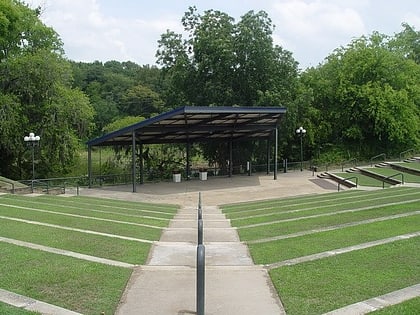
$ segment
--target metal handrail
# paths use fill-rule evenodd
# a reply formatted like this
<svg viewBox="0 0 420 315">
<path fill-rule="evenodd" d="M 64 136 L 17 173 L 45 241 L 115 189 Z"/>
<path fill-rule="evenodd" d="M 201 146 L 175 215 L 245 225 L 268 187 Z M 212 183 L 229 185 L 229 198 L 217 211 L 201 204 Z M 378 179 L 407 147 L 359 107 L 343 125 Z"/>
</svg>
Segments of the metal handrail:
<svg viewBox="0 0 420 315">
<path fill-rule="evenodd" d="M 416 150 L 412 149 L 407 149 L 409 150 L 406 150 L 400 153 L 399 157 L 399 161 L 402 161 L 402 156 L 409 152 L 413 152 Z"/>
<path fill-rule="evenodd" d="M 354 162 L 354 166 L 356 166 L 357 162 L 357 160 L 358 159 L 355 158 L 342 162 L 341 167 L 342 165 L 342 173 L 344 170 L 344 165 L 350 163 L 350 162 Z"/>
<path fill-rule="evenodd" d="M 358 186 L 358 177 L 356 176 L 351 176 L 353 177 L 348 177 L 343 179 L 342 181 L 347 181 L 351 179 L 356 179 L 356 189 Z M 340 191 L 340 186 L 341 182 L 338 182 L 338 191 Z"/>
<path fill-rule="evenodd" d="M 373 163 L 372 163 L 374 159 L 376 159 L 380 157 L 383 157 L 384 159 L 384 163 L 386 160 L 386 154 L 384 153 L 382 153 L 378 155 L 373 157 L 370 159 L 371 165 L 372 167 L 373 165 Z"/>
<path fill-rule="evenodd" d="M 204 315 L 205 303 L 205 247 L 203 244 L 203 228 L 202 209 L 202 205 L 201 192 L 199 192 L 198 213 L 198 238 L 196 264 L 197 268 L 196 273 L 196 315 Z"/>
<path fill-rule="evenodd" d="M 401 179 L 401 184 L 404 184 L 404 174 L 402 173 L 398 173 L 394 174 L 384 178 L 382 181 L 383 185 L 383 190 L 385 187 L 385 181 L 388 179 L 390 179 L 397 176 L 401 176 L 402 180 Z"/>
</svg>

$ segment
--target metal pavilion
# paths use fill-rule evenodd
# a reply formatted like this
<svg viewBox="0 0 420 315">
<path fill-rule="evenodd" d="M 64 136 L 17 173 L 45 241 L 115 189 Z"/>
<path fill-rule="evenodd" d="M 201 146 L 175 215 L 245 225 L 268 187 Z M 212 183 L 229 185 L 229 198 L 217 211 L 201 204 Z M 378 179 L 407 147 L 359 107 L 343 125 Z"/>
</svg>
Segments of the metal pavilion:
<svg viewBox="0 0 420 315">
<path fill-rule="evenodd" d="M 229 176 L 232 176 L 233 162 L 232 142 L 248 139 L 267 139 L 267 170 L 269 164 L 270 138 L 274 137 L 274 179 L 277 179 L 278 141 L 278 127 L 282 118 L 286 112 L 286 108 L 274 107 L 207 107 L 185 106 L 170 111 L 91 140 L 87 142 L 88 148 L 88 166 L 89 186 L 91 186 L 92 170 L 91 149 L 95 146 L 132 146 L 132 178 L 133 192 L 136 192 L 136 149 L 139 148 L 140 152 L 139 156 L 141 160 L 139 164 L 141 183 L 143 182 L 143 145 L 152 144 L 175 143 L 185 143 L 187 156 L 186 170 L 187 178 L 190 173 L 190 148 L 193 143 L 218 141 L 229 144 Z"/>
</svg>

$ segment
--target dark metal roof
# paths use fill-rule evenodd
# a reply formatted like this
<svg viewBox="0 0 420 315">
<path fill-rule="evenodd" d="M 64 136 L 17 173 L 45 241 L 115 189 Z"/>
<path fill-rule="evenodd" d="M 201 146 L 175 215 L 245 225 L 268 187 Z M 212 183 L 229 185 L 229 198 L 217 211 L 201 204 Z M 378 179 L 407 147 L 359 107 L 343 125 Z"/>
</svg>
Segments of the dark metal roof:
<svg viewBox="0 0 420 315">
<path fill-rule="evenodd" d="M 185 106 L 126 127 L 89 141 L 87 145 L 94 146 L 131 145 L 133 132 L 135 132 L 136 140 L 144 144 L 202 142 L 206 142 L 216 140 L 220 141 L 227 140 L 238 140 L 246 138 L 259 138 L 268 137 L 278 125 L 281 118 L 286 112 L 286 108 L 256 107 L 195 107 Z"/>
</svg>

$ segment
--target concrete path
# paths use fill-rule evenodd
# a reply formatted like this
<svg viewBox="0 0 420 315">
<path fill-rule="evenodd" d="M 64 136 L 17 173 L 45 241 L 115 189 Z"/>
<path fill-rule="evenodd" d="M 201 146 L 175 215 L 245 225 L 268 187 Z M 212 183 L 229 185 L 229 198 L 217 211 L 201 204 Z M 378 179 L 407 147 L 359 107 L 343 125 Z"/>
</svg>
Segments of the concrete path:
<svg viewBox="0 0 420 315">
<path fill-rule="evenodd" d="M 135 270 L 116 314 L 125 315 L 196 314 L 196 275 L 197 211 L 195 207 L 184 207 L 178 213 L 163 233 L 159 242 L 155 243 L 152 248 L 147 265 L 138 267 Z M 216 206 L 203 206 L 203 234 L 206 256 L 205 315 L 220 314 L 241 315 L 245 314 L 250 315 L 279 315 L 285 313 L 267 272 L 262 266 L 255 266 L 250 258 L 247 246 L 240 242 L 236 230 L 230 227 L 229 222 Z"/>
</svg>

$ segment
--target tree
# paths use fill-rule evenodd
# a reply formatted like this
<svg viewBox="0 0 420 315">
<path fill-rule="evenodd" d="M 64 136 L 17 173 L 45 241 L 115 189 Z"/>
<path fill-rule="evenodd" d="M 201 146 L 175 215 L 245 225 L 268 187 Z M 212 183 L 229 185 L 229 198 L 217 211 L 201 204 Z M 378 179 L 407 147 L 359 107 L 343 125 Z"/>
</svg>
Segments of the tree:
<svg viewBox="0 0 420 315">
<path fill-rule="evenodd" d="M 26 177 L 30 170 L 30 163 L 25 163 L 26 155 L 24 154 L 26 150 L 23 140 L 25 133 L 34 132 L 41 137 L 41 148 L 37 162 L 42 161 L 37 168 L 38 176 L 47 176 L 53 174 L 61 174 L 68 171 L 74 160 L 74 154 L 79 144 L 79 137 L 87 137 L 89 133 L 93 116 L 93 111 L 88 100 L 80 91 L 71 89 L 72 72 L 69 64 L 64 58 L 61 40 L 54 30 L 44 25 L 39 19 L 40 9 L 33 10 L 21 2 L 13 0 L 5 0 L 0 2 L 0 111 L 2 116 L 9 117 L 7 123 L 2 122 L 0 142 L 0 168 L 1 174 L 15 178 Z"/>
<path fill-rule="evenodd" d="M 213 10 L 209 10 L 200 15 L 195 7 L 190 7 L 181 20 L 188 38 L 184 39 L 181 34 L 168 31 L 160 37 L 157 55 L 157 62 L 162 66 L 163 73 L 169 84 L 170 88 L 166 95 L 172 95 L 171 100 L 179 105 L 208 106 L 295 106 L 294 102 L 298 88 L 298 74 L 297 63 L 293 58 L 291 53 L 273 44 L 272 35 L 274 27 L 268 15 L 263 11 L 256 13 L 252 11 L 245 14 L 236 25 L 234 19 L 225 13 Z M 226 145 L 211 145 L 204 149 L 207 159 L 217 162 L 222 166 L 226 164 Z M 244 149 L 244 155 L 238 154 L 244 161 L 237 161 L 243 165 L 253 154 L 257 155 L 261 152 L 256 145 L 247 144 L 257 150 Z"/>
<path fill-rule="evenodd" d="M 303 76 L 303 82 L 313 90 L 314 98 L 309 116 L 312 121 L 318 126 L 316 130 L 318 146 L 328 143 L 333 143 L 352 153 L 347 155 L 367 157 L 380 153 L 396 154 L 405 149 L 419 146 L 420 119 L 419 112 L 420 90 L 418 84 L 420 80 L 420 67 L 408 56 L 394 49 L 388 37 L 375 32 L 369 37 L 364 36 L 354 40 L 346 47 L 336 49 L 334 53 L 327 58 L 325 63 L 317 68 L 308 70 Z"/>
<path fill-rule="evenodd" d="M 142 116 L 148 118 L 154 114 L 161 113 L 163 108 L 163 102 L 160 97 L 159 94 L 147 87 L 142 85 L 136 85 L 126 91 L 122 98 L 120 107 L 121 111 L 128 115 L 135 116 Z"/>
</svg>

